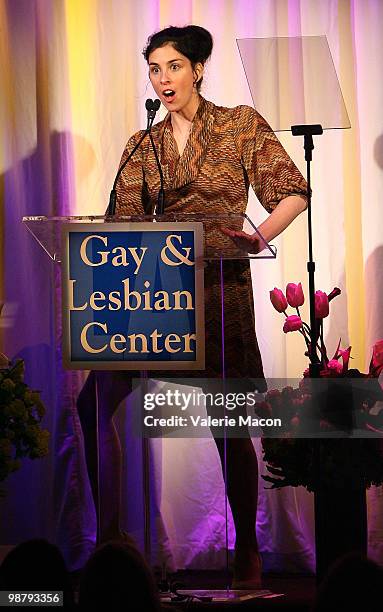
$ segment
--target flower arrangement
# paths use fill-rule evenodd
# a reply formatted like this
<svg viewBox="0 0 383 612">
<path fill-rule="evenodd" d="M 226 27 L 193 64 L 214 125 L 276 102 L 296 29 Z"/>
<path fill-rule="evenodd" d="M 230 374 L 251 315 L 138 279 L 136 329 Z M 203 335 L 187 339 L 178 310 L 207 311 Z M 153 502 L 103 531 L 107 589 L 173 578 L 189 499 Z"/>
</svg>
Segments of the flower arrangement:
<svg viewBox="0 0 383 612">
<path fill-rule="evenodd" d="M 316 327 L 314 336 L 320 357 L 320 379 L 309 379 L 309 369 L 305 370 L 298 388 L 286 387 L 282 390 L 269 390 L 264 401 L 257 404 L 256 411 L 260 416 L 281 418 L 283 426 L 278 438 L 265 436 L 262 440 L 263 452 L 269 474 L 262 477 L 275 488 L 303 485 L 310 491 L 315 491 L 319 482 L 334 485 L 342 483 L 352 487 L 354 483 L 362 482 L 365 487 L 383 484 L 383 440 L 372 436 L 381 430 L 383 420 L 380 414 L 373 416 L 370 412 L 376 401 L 383 400 L 383 392 L 377 379 L 383 370 L 383 339 L 374 344 L 368 373 L 362 373 L 356 369 L 350 369 L 351 347 L 340 348 L 340 341 L 333 356 L 329 358 L 324 340 L 323 321 L 329 314 L 329 303 L 342 292 L 338 287 L 328 294 L 318 290 L 315 294 L 315 307 Z M 286 316 L 282 330 L 286 333 L 297 331 L 303 336 L 307 348 L 306 355 L 310 355 L 311 328 L 301 319 L 300 308 L 305 301 L 301 284 L 288 283 L 285 294 L 277 287 L 270 291 L 270 299 L 275 309 Z M 362 436 L 350 439 L 349 435 L 354 428 L 362 431 Z M 296 314 L 287 314 L 288 306 L 295 308 Z M 313 437 L 325 438 L 318 443 Z"/>
<path fill-rule="evenodd" d="M 28 457 L 32 459 L 44 457 L 48 452 L 49 431 L 41 428 L 40 424 L 45 413 L 45 408 L 42 402 L 38 391 L 30 389 L 24 381 L 24 360 L 18 360 L 13 364 L 0 352 L 0 482 L 4 481 L 9 474 L 19 469 L 22 457 Z"/>
</svg>

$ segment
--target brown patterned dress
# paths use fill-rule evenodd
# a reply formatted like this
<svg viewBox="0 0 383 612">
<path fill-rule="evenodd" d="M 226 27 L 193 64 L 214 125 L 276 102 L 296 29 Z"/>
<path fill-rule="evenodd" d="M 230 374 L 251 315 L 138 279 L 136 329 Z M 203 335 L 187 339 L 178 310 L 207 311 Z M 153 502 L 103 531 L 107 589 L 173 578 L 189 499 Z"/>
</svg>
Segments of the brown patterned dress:
<svg viewBox="0 0 383 612">
<path fill-rule="evenodd" d="M 247 207 L 249 184 L 253 188 L 258 200 L 270 213 L 284 197 L 295 194 L 306 196 L 306 182 L 264 119 L 252 107 L 242 106 L 231 108 L 220 107 L 202 98 L 201 99 L 183 155 L 179 156 L 173 133 L 169 114 L 152 128 L 152 135 L 158 151 L 164 177 L 166 211 L 173 212 L 221 213 L 226 212 L 244 213 Z M 230 378 L 263 378 L 262 362 L 255 333 L 252 286 L 248 261 L 224 262 L 225 295 L 225 375 Z M 151 213 L 156 202 L 160 184 L 159 174 L 149 139 L 146 139 L 123 171 L 117 187 L 117 214 L 126 215 Z M 221 305 L 219 275 L 219 262 L 211 262 L 205 270 L 206 371 L 177 372 L 178 376 L 220 377 L 222 373 L 221 344 Z M 122 163 L 144 132 L 138 132 L 129 140 L 122 158 Z M 163 373 L 156 373 L 155 377 L 163 377 Z"/>
</svg>

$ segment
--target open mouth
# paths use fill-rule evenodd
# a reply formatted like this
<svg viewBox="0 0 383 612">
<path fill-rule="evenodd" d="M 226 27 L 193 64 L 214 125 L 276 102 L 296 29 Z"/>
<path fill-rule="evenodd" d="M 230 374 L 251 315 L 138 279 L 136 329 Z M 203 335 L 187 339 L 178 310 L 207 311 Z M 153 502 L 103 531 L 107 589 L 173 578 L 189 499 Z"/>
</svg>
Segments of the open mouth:
<svg viewBox="0 0 383 612">
<path fill-rule="evenodd" d="M 168 89 L 163 92 L 163 95 L 168 102 L 169 100 L 169 102 L 173 100 L 175 96 L 175 94 L 174 90 Z"/>
</svg>

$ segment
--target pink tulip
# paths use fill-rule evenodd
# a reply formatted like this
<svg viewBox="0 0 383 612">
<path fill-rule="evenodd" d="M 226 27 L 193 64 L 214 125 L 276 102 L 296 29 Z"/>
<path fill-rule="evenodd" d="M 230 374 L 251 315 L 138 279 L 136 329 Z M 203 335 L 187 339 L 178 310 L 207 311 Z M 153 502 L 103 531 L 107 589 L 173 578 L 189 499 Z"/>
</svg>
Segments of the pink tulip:
<svg viewBox="0 0 383 612">
<path fill-rule="evenodd" d="M 319 290 L 315 292 L 315 315 L 317 319 L 322 319 L 328 316 L 329 312 L 329 301 L 328 297 L 326 293 Z"/>
<path fill-rule="evenodd" d="M 375 376 L 379 376 L 383 369 L 383 340 L 380 340 L 374 344 L 372 358 L 370 364 L 369 373 Z"/>
<path fill-rule="evenodd" d="M 347 373 L 350 356 L 351 350 L 351 346 L 347 349 L 338 349 L 338 354 L 342 359 L 343 363 L 342 372 L 343 374 Z"/>
<path fill-rule="evenodd" d="M 275 309 L 279 312 L 284 312 L 288 306 L 286 298 L 282 290 L 278 289 L 279 288 L 274 288 L 270 293 L 270 299 Z"/>
<path fill-rule="evenodd" d="M 296 315 L 291 315 L 286 318 L 283 328 L 283 331 L 286 333 L 294 331 L 296 331 L 302 328 L 302 321 L 300 317 Z"/>
<path fill-rule="evenodd" d="M 374 368 L 378 367 L 383 366 L 383 340 L 380 340 L 374 344 L 373 349 L 372 361 L 373 365 Z"/>
<path fill-rule="evenodd" d="M 288 283 L 286 289 L 286 295 L 288 304 L 293 307 L 298 307 L 303 305 L 304 301 L 304 296 L 301 283 L 296 284 L 292 283 Z"/>
<path fill-rule="evenodd" d="M 330 359 L 327 364 L 327 369 L 332 373 L 330 374 L 335 374 L 337 375 L 342 373 L 343 368 L 342 364 L 339 363 L 337 359 Z"/>
</svg>

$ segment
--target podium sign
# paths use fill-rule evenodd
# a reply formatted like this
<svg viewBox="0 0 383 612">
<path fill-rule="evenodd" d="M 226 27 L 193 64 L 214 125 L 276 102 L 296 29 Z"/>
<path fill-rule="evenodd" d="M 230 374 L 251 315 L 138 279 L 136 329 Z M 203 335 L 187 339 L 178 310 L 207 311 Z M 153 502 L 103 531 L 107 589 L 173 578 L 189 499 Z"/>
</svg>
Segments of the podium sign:
<svg viewBox="0 0 383 612">
<path fill-rule="evenodd" d="M 137 223 L 64 224 L 62 237 L 64 249 L 63 264 L 63 296 L 64 366 L 69 369 L 145 369 L 150 370 L 205 369 L 203 258 L 203 223 Z"/>
</svg>

